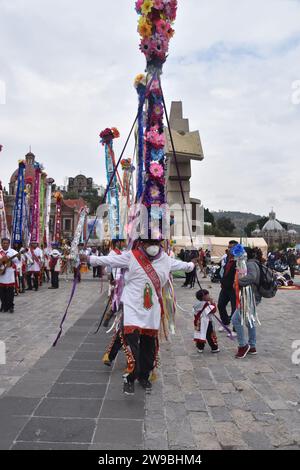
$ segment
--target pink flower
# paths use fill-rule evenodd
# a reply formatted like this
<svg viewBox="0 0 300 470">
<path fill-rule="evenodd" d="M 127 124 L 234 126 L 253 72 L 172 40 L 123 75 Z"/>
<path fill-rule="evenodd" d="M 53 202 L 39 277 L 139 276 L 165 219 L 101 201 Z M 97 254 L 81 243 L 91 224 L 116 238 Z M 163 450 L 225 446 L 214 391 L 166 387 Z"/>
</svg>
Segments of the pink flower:
<svg viewBox="0 0 300 470">
<path fill-rule="evenodd" d="M 166 16 L 171 22 L 175 21 L 177 13 L 177 0 L 169 0 L 169 2 L 165 5 L 165 9 L 164 11 Z"/>
<path fill-rule="evenodd" d="M 153 177 L 157 178 L 161 178 L 163 176 L 164 172 L 163 166 L 162 165 L 155 162 L 150 164 L 150 172 Z"/>
<path fill-rule="evenodd" d="M 160 20 L 156 22 L 156 29 L 157 33 L 162 34 L 160 35 L 166 36 L 167 34 L 168 29 L 171 27 L 169 23 L 168 23 L 162 19 L 160 19 Z"/>
<path fill-rule="evenodd" d="M 158 186 L 154 185 L 156 186 L 152 186 L 150 190 L 150 194 L 153 199 L 159 198 L 160 194 L 160 190 L 159 190 Z"/>
<path fill-rule="evenodd" d="M 164 8 L 164 4 L 163 0 L 154 0 L 154 5 L 153 5 L 155 9 L 159 10 L 163 10 Z"/>
<path fill-rule="evenodd" d="M 159 133 L 157 129 L 157 126 L 153 126 L 146 134 L 146 141 L 150 143 L 154 148 L 159 149 L 164 148 L 165 144 L 165 138 L 164 133 L 160 134 Z"/>
<path fill-rule="evenodd" d="M 136 3 L 136 11 L 139 13 L 141 13 L 141 8 L 143 4 L 143 1 L 145 0 L 137 0 Z"/>
<path fill-rule="evenodd" d="M 140 50 L 145 54 L 147 58 L 151 56 L 152 50 L 152 43 L 150 39 L 146 38 L 145 38 L 141 41 L 140 46 Z"/>
<path fill-rule="evenodd" d="M 155 55 L 162 59 L 164 59 L 168 50 L 168 41 L 164 40 L 163 39 L 161 36 L 159 37 L 156 36 L 153 40 L 152 38 L 151 44 L 152 50 Z"/>
<path fill-rule="evenodd" d="M 151 119 L 152 117 L 152 121 L 156 122 L 160 120 L 162 118 L 164 110 L 163 111 L 163 107 L 161 103 L 158 103 L 154 105 L 152 114 Z"/>
</svg>

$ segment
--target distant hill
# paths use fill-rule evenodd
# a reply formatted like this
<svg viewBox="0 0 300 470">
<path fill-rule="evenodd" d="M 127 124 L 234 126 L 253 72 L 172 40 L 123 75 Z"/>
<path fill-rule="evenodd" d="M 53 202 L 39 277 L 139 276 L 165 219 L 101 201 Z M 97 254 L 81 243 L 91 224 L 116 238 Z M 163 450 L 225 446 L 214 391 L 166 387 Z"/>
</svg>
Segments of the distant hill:
<svg viewBox="0 0 300 470">
<path fill-rule="evenodd" d="M 211 212 L 214 217 L 216 221 L 217 220 L 222 217 L 230 218 L 236 227 L 234 235 L 240 236 L 242 232 L 244 235 L 244 228 L 249 224 L 247 223 L 253 222 L 263 217 L 263 216 L 251 213 L 245 213 L 237 211 L 220 211 L 216 212 L 212 211 Z M 284 221 L 279 221 L 280 223 L 284 223 L 288 225 L 288 229 L 295 229 L 300 235 L 300 225 L 291 224 Z"/>
</svg>

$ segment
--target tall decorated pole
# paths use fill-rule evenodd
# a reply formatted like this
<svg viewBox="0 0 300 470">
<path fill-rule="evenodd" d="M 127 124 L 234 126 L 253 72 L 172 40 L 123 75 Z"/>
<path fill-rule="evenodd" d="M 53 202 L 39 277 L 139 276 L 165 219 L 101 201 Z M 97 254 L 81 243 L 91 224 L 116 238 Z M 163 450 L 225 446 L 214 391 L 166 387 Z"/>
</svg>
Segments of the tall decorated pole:
<svg viewBox="0 0 300 470">
<path fill-rule="evenodd" d="M 33 202 L 31 220 L 31 242 L 40 243 L 40 230 L 39 226 L 40 218 L 40 190 L 41 176 L 42 170 L 40 165 L 36 161 L 35 166 L 34 187 Z"/>
<path fill-rule="evenodd" d="M 40 233 L 40 240 L 42 244 L 44 242 L 44 238 L 45 232 L 44 234 L 45 227 L 44 223 L 45 219 L 45 184 L 47 176 L 46 172 L 42 172 L 41 176 L 40 193 L 40 219 L 39 223 Z"/>
<path fill-rule="evenodd" d="M 1 238 L 5 238 L 5 237 L 9 238 L 10 236 L 7 223 L 5 208 L 3 193 L 2 184 L 0 180 L 0 236 Z"/>
<path fill-rule="evenodd" d="M 54 240 L 57 244 L 61 241 L 62 229 L 62 203 L 63 197 L 61 193 L 59 192 L 55 192 L 56 206 L 55 224 L 54 233 Z"/>
<path fill-rule="evenodd" d="M 160 79 L 163 67 L 167 57 L 170 39 L 175 35 L 172 25 L 176 18 L 177 10 L 177 0 L 136 0 L 136 10 L 139 16 L 138 31 L 141 37 L 140 49 L 145 56 L 147 61 L 146 76 L 140 75 L 136 77 L 135 84 L 139 97 L 138 139 L 137 176 L 137 202 L 141 202 L 148 210 L 148 233 L 142 235 L 150 237 L 162 236 L 163 219 L 164 215 L 163 207 L 166 202 L 165 177 L 165 138 L 163 117 L 164 113 L 164 105 Z M 145 105 L 141 106 L 144 101 Z"/>
<path fill-rule="evenodd" d="M 25 179 L 25 191 L 24 189 L 25 197 L 24 205 L 23 222 L 23 231 L 24 247 L 28 247 L 30 240 L 31 218 L 30 204 L 31 198 L 31 193 L 32 183 L 33 181 L 31 177 L 29 177 Z"/>
<path fill-rule="evenodd" d="M 107 128 L 100 133 L 101 142 L 105 149 L 105 155 L 106 171 L 107 183 L 109 186 L 107 194 L 107 202 L 109 206 L 109 222 L 111 239 L 116 239 L 123 238 L 123 235 L 120 235 L 123 229 L 120 225 L 120 214 L 119 191 L 119 187 L 122 187 L 121 181 L 118 173 L 115 169 L 116 165 L 115 156 L 113 148 L 113 140 L 120 136 L 119 131 L 115 128 Z"/>
<path fill-rule="evenodd" d="M 123 171 L 122 188 L 120 200 L 120 222 L 121 226 L 126 234 L 127 236 L 128 226 L 128 222 L 129 210 L 134 201 L 133 199 L 134 195 L 133 180 L 133 174 L 135 169 L 130 158 L 126 159 L 121 159 L 121 166 Z"/>
<path fill-rule="evenodd" d="M 54 182 L 54 178 L 47 178 L 46 181 L 46 197 L 45 204 L 44 223 L 45 230 L 44 231 L 45 240 L 45 245 L 48 249 L 49 250 L 51 249 L 50 230 L 50 220 L 51 206 L 52 186 Z"/>
<path fill-rule="evenodd" d="M 15 244 L 19 244 L 23 242 L 24 223 L 25 203 L 26 194 L 25 191 L 25 170 L 26 166 L 25 161 L 21 160 L 19 163 L 18 175 L 16 195 L 15 202 L 13 218 L 13 223 L 12 242 Z"/>
</svg>

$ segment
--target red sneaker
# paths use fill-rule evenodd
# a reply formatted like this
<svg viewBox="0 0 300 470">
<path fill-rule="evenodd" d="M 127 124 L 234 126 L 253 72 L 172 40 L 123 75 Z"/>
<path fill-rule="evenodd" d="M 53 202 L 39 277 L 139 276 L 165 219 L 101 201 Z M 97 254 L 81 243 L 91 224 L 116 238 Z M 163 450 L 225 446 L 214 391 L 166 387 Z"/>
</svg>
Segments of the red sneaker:
<svg viewBox="0 0 300 470">
<path fill-rule="evenodd" d="M 234 356 L 239 359 L 245 358 L 249 351 L 250 351 L 250 347 L 251 346 L 247 345 L 243 347 L 239 347 L 238 350 L 237 354 Z"/>
<path fill-rule="evenodd" d="M 251 347 L 249 350 L 248 354 L 253 355 L 257 355 L 257 351 L 255 347 Z"/>
</svg>

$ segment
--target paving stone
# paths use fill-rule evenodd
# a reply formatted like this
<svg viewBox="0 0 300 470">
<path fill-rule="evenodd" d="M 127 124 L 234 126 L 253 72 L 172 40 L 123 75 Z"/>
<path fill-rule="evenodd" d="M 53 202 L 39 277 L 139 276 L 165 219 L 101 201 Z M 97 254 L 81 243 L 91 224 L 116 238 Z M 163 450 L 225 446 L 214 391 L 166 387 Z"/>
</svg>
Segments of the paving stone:
<svg viewBox="0 0 300 470">
<path fill-rule="evenodd" d="M 168 421 L 167 422 L 168 436 L 168 440 L 170 449 L 179 448 L 187 448 L 191 447 L 191 442 L 192 430 L 190 421 L 188 415 L 182 419 L 178 420 L 177 425 L 170 425 Z"/>
<path fill-rule="evenodd" d="M 229 422 L 233 420 L 233 419 L 229 410 L 225 407 L 210 407 L 209 411 L 214 421 L 219 422 Z"/>
<path fill-rule="evenodd" d="M 193 394 L 185 395 L 185 406 L 188 412 L 189 411 L 196 411 L 194 412 L 201 411 L 207 411 L 206 406 L 206 405 L 201 394 L 197 394 Z"/>
<path fill-rule="evenodd" d="M 184 395 L 182 391 L 181 387 L 172 385 L 167 385 L 163 387 L 164 397 L 165 400 L 171 402 L 183 403 L 184 401 Z"/>
<path fill-rule="evenodd" d="M 43 397 L 48 391 L 51 386 L 52 382 L 43 382 L 35 380 L 31 380 L 30 378 L 25 378 L 27 379 L 22 379 L 8 392 L 8 396 L 21 397 L 36 398 Z"/>
<path fill-rule="evenodd" d="M 275 425 L 266 426 L 264 427 L 266 435 L 269 438 L 272 445 L 273 446 L 277 448 L 279 447 L 286 446 L 294 445 L 295 444 L 295 440 L 292 434 L 284 424 L 279 423 Z"/>
<path fill-rule="evenodd" d="M 116 451 L 123 451 L 121 450 L 136 451 L 143 450 L 144 446 L 143 445 L 125 444 L 120 444 L 113 442 L 115 443 L 99 443 L 93 444 L 89 446 L 89 450 L 100 451 L 98 450 L 109 451 L 109 450 Z"/>
<path fill-rule="evenodd" d="M 193 412 L 188 413 L 193 435 L 196 436 L 203 433 L 214 433 L 213 422 L 208 413 L 201 412 L 197 413 Z"/>
<path fill-rule="evenodd" d="M 260 450 L 266 450 L 273 449 L 273 447 L 269 439 L 264 432 L 253 432 L 249 431 L 247 432 L 243 432 L 242 435 L 243 439 L 248 445 L 251 449 Z"/>
<path fill-rule="evenodd" d="M 145 410 L 145 405 L 144 401 L 139 401 L 134 397 L 125 397 L 128 399 L 123 401 L 115 400 L 105 400 L 101 411 L 100 418 L 104 418 L 128 419 L 133 419 L 135 420 L 144 418 Z"/>
<path fill-rule="evenodd" d="M 32 442 L 54 442 L 86 443 L 90 443 L 96 426 L 96 420 L 88 419 L 73 419 L 51 418 L 32 418 L 27 424 L 19 436 L 17 440 Z"/>
<path fill-rule="evenodd" d="M 103 343 L 96 343 L 98 342 L 92 343 L 84 343 L 78 348 L 78 352 L 98 352 L 100 355 L 100 351 L 102 351 L 102 348 L 104 344 L 107 345 L 108 343 L 107 339 L 106 341 L 103 341 Z"/>
<path fill-rule="evenodd" d="M 66 451 L 77 450 L 81 451 L 90 449 L 88 444 L 83 444 L 53 443 L 31 442 L 16 442 L 11 448 L 11 450 L 64 450 Z"/>
<path fill-rule="evenodd" d="M 225 406 L 225 402 L 223 397 L 221 393 L 217 391 L 213 392 L 215 393 L 210 393 L 210 392 L 205 390 L 205 391 L 202 392 L 204 399 L 205 403 L 206 401 L 207 406 L 217 406 L 215 407 Z"/>
<path fill-rule="evenodd" d="M 93 384 L 107 384 L 109 379 L 109 371 L 104 371 L 100 372 L 92 371 L 68 370 L 65 370 L 57 377 L 57 383 L 70 383 Z"/>
<path fill-rule="evenodd" d="M 99 416 L 100 410 L 102 404 L 102 400 L 92 399 L 85 399 L 55 398 L 56 399 L 48 398 L 43 399 L 38 408 L 34 411 L 34 416 L 39 417 L 45 417 L 84 418 L 96 418 Z"/>
<path fill-rule="evenodd" d="M 7 395 L 0 399 L 0 415 L 3 419 L 4 416 L 22 416 L 31 415 L 34 410 L 40 402 L 40 399 L 33 398 L 19 397 L 9 396 Z"/>
<path fill-rule="evenodd" d="M 73 357 L 73 359 L 78 360 L 92 360 L 101 362 L 101 365 L 103 365 L 102 362 L 102 358 L 105 351 L 103 350 L 101 351 L 81 351 L 76 353 Z"/>
<path fill-rule="evenodd" d="M 176 359 L 176 370 L 179 371 L 185 371 L 183 372 L 189 371 L 193 371 L 193 366 L 190 360 L 187 356 L 177 356 Z"/>
<path fill-rule="evenodd" d="M 226 448 L 230 449 L 233 446 L 238 447 L 236 446 L 247 447 L 246 442 L 242 439 L 241 434 L 237 426 L 232 423 L 227 422 L 225 423 L 215 423 L 214 426 L 218 437 L 218 441 L 219 441 L 223 449 Z"/>
<path fill-rule="evenodd" d="M 8 449 L 12 444 L 14 440 L 20 432 L 28 420 L 28 418 L 24 416 L 10 416 L 6 415 L 1 415 L 0 438 L 0 444 L 3 450 Z"/>
<path fill-rule="evenodd" d="M 197 434 L 194 438 L 195 443 L 198 450 L 222 450 L 222 448 L 217 439 L 217 438 L 216 434 L 204 433 L 200 433 L 202 434 Z"/>
<path fill-rule="evenodd" d="M 101 361 L 89 360 L 72 360 L 67 364 L 66 369 L 71 370 L 95 371 L 99 371 L 99 372 L 103 371 L 103 364 Z"/>
<path fill-rule="evenodd" d="M 106 384 L 68 384 L 56 383 L 53 387 L 47 397 L 72 398 L 96 398 L 98 399 L 103 398 L 106 392 L 107 386 Z"/>
<path fill-rule="evenodd" d="M 148 436 L 145 440 L 144 447 L 145 450 L 169 450 L 169 447 L 168 442 L 166 438 L 162 439 L 163 438 L 148 438 Z"/>
<path fill-rule="evenodd" d="M 118 443 L 118 445 L 130 445 L 137 446 L 143 444 L 143 420 L 125 419 L 99 419 L 97 427 L 94 438 L 93 444 L 97 444 L 99 443 L 103 445 L 106 443 Z"/>
</svg>

